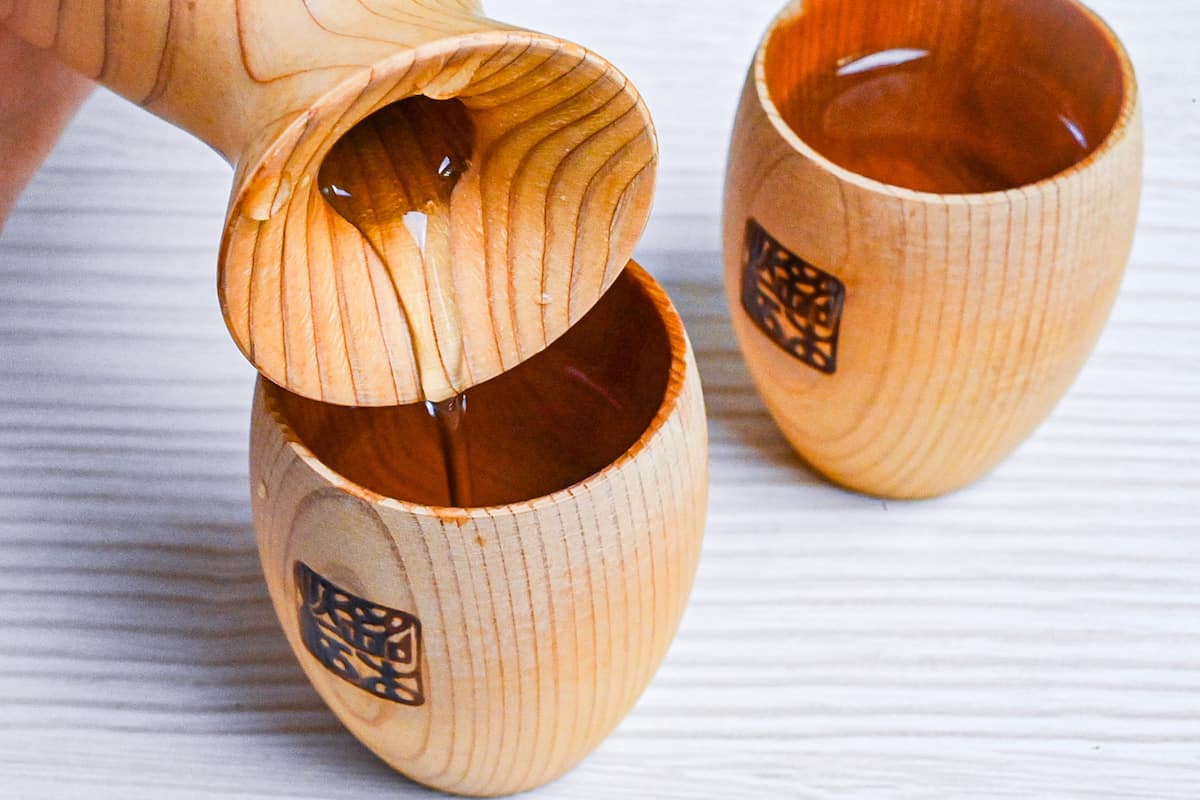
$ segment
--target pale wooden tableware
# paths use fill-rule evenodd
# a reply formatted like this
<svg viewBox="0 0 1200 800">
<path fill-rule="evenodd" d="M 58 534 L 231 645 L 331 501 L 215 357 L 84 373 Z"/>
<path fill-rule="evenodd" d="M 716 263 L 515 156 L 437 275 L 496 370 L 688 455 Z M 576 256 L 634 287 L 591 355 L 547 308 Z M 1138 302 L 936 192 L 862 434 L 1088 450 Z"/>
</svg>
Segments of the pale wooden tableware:
<svg viewBox="0 0 1200 800">
<path fill-rule="evenodd" d="M 707 492 L 707 441 L 703 402 L 695 362 L 680 321 L 665 294 L 642 269 L 631 263 L 594 311 L 561 340 L 566 350 L 602 343 L 606 373 L 619 376 L 618 396 L 632 398 L 615 425 L 646 424 L 620 433 L 634 444 L 569 487 L 571 464 L 556 455 L 611 435 L 588 414 L 570 424 L 570 398 L 534 392 L 545 404 L 520 427 L 503 407 L 511 392 L 489 397 L 490 383 L 471 390 L 471 415 L 490 414 L 497 428 L 519 427 L 500 436 L 511 447 L 481 445 L 473 490 L 495 497 L 524 495 L 538 482 L 563 487 L 549 495 L 481 508 L 439 508 L 446 489 L 441 454 L 423 409 L 351 409 L 305 400 L 260 379 L 253 412 L 251 459 L 255 521 L 263 568 L 283 630 L 310 681 L 349 730 L 389 764 L 419 782 L 454 793 L 496 796 L 540 785 L 564 773 L 596 746 L 628 712 L 667 651 L 684 608 L 699 556 Z M 427 504 L 390 499 L 363 484 Z M 537 434 L 550 437 L 530 450 Z"/>
<path fill-rule="evenodd" d="M 809 0 L 790 4 L 772 24 L 755 57 L 736 120 L 727 178 L 724 230 L 727 294 L 739 343 L 764 401 L 790 443 L 814 468 L 844 486 L 883 496 L 918 499 L 957 489 L 987 473 L 1037 427 L 1065 393 L 1092 350 L 1117 294 L 1131 246 L 1140 197 L 1142 150 L 1141 117 L 1133 69 L 1120 43 L 1098 17 L 1073 0 L 901 0 L 884 4 L 853 0 Z M 1026 147 L 999 155 L 1015 179 L 1012 188 L 978 193 L 940 194 L 881 183 L 837 164 L 797 133 L 820 108 L 804 91 L 815 70 L 836 70 L 865 56 L 894 49 L 901 59 L 930 52 L 974 91 L 972 102 L 988 104 L 989 82 L 1028 76 L 1080 112 L 1075 130 L 1092 148 L 1083 160 L 1052 175 L 1057 154 L 1031 130 Z M 868 135 L 876 119 L 848 119 L 837 123 Z M 1028 102 L 989 113 L 1026 114 Z M 1004 62 L 999 69 L 975 70 L 986 58 Z M 865 139 L 857 158 L 870 157 L 870 139 Z"/>
<path fill-rule="evenodd" d="M 267 378 L 305 396 L 346 405 L 391 405 L 446 397 L 501 373 L 540 351 L 588 311 L 624 266 L 649 214 L 658 147 L 649 115 L 635 89 L 608 63 L 577 45 L 486 19 L 475 0 L 204 0 L 0 0 L 0 23 L 134 102 L 205 140 L 236 167 L 220 257 L 218 287 L 227 324 L 239 347 Z M 356 230 L 322 200 L 316 181 L 325 153 L 354 125 L 376 110 L 414 94 L 460 102 L 473 122 L 472 167 L 455 192 L 451 234 L 456 256 L 449 281 L 424 273 L 419 257 L 390 274 Z M 446 357 L 463 360 L 446 379 L 419 376 L 420 366 Z"/>
</svg>

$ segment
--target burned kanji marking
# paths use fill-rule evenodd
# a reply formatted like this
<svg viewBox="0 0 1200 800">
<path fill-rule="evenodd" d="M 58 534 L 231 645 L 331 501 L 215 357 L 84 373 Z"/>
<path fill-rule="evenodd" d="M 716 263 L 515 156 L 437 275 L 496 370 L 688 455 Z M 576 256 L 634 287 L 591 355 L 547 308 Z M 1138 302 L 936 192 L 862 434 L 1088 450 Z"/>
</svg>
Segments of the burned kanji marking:
<svg viewBox="0 0 1200 800">
<path fill-rule="evenodd" d="M 838 336 L 846 294 L 845 286 L 839 279 L 793 254 L 777 241 L 754 219 L 747 223 L 742 282 L 742 305 L 754 323 L 782 349 L 816 369 L 829 374 L 836 373 Z"/>
<path fill-rule="evenodd" d="M 304 564 L 297 561 L 295 569 L 301 636 L 307 650 L 330 671 L 344 680 L 375 696 L 405 705 L 418 706 L 425 703 L 421 672 L 421 625 L 419 619 L 411 614 L 372 603 L 342 590 Z"/>
</svg>

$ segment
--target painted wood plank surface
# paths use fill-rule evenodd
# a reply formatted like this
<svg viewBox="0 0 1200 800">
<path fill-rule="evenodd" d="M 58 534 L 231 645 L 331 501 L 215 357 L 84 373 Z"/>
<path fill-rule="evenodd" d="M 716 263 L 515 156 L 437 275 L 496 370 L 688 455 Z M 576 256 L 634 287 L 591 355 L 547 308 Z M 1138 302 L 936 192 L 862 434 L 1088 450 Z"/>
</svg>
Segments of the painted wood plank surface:
<svg viewBox="0 0 1200 800">
<path fill-rule="evenodd" d="M 733 342 L 719 282 L 718 221 L 724 153 L 736 98 L 752 48 L 777 3 L 494 0 L 493 15 L 581 40 L 629 71 L 656 112 L 664 160 L 656 211 L 639 256 L 677 300 L 696 346 L 708 397 L 713 453 L 710 523 L 693 602 L 667 662 L 635 711 L 600 750 L 567 778 L 533 796 L 547 798 L 1195 797 L 1200 794 L 1200 62 L 1200 6 L 1191 0 L 1095 1 L 1131 49 L 1143 85 L 1147 123 L 1147 191 L 1132 265 L 1112 320 L 1092 361 L 1050 422 L 990 478 L 959 494 L 926 504 L 885 503 L 839 491 L 816 478 L 791 456 L 757 398 Z M 201 145 L 104 93 L 90 100 L 0 236 L 0 754 L 0 798 L 420 797 L 427 793 L 391 773 L 343 731 L 303 678 L 274 620 L 254 551 L 245 476 L 252 373 L 229 341 L 216 304 L 213 271 L 229 170 Z"/>
</svg>

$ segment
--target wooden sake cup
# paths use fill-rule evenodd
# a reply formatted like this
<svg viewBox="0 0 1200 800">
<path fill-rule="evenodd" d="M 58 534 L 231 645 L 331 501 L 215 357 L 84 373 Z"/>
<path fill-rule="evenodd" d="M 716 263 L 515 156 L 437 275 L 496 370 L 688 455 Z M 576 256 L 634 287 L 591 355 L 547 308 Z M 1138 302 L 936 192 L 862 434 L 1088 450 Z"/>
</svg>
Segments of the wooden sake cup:
<svg viewBox="0 0 1200 800">
<path fill-rule="evenodd" d="M 608 339 L 603 373 L 629 381 L 613 393 L 630 399 L 631 418 L 650 419 L 627 450 L 577 483 L 537 499 L 469 509 L 422 505 L 382 495 L 342 474 L 355 471 L 422 496 L 444 481 L 437 451 L 423 453 L 411 436 L 411 420 L 394 410 L 344 408 L 307 400 L 260 379 L 253 410 L 251 457 L 254 515 L 263 569 L 284 634 L 313 686 L 350 731 L 388 764 L 414 780 L 438 789 L 466 795 L 502 795 L 535 787 L 562 775 L 599 744 L 631 708 L 664 657 L 686 604 L 700 551 L 707 496 L 707 436 L 703 401 L 694 358 L 679 317 L 664 293 L 645 272 L 632 263 L 579 328 L 599 313 L 611 317 L 609 324 L 578 336 Z M 513 438 L 513 453 L 495 447 L 474 490 L 502 493 L 543 469 L 542 482 L 559 480 L 553 449 L 587 454 L 588 440 L 611 433 L 548 401 L 546 415 L 563 441 L 546 443 L 544 464 Z M 470 392 L 473 415 L 499 405 L 484 383 Z M 398 451 L 412 447 L 410 456 L 384 463 Z M 352 468 L 335 470 L 329 459 Z"/>
<path fill-rule="evenodd" d="M 1142 153 L 1141 116 L 1133 69 L 1119 41 L 1100 19 L 1073 0 L 904 0 L 883 4 L 854 0 L 807 0 L 788 5 L 770 27 L 755 57 L 738 111 L 727 176 L 723 232 L 728 301 L 745 359 L 768 409 L 795 450 L 819 472 L 852 489 L 891 498 L 924 498 L 956 490 L 990 471 L 1043 421 L 1069 387 L 1092 350 L 1111 309 L 1130 253 L 1140 196 Z M 987 82 L 1030 76 L 1080 113 L 1075 132 L 1090 139 L 1091 151 L 1067 169 L 1007 189 L 973 194 L 937 194 L 886 184 L 841 167 L 798 134 L 794 122 L 813 111 L 810 76 L 889 49 L 946 59 L 967 87 L 972 102 L 989 104 Z M 1052 155 L 1031 130 L 1026 147 L 1006 154 L 1018 174 Z M 1005 65 L 980 77 L 978 65 L 986 56 Z M 875 119 L 853 121 L 856 134 L 868 132 Z"/>
</svg>

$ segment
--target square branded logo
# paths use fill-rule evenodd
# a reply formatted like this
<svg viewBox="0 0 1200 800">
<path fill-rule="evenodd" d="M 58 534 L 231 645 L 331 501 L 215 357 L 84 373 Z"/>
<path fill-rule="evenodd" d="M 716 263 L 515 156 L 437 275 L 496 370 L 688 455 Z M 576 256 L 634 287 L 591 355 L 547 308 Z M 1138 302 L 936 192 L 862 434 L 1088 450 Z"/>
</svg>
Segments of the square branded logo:
<svg viewBox="0 0 1200 800">
<path fill-rule="evenodd" d="M 839 329 L 846 296 L 845 286 L 839 279 L 793 254 L 777 241 L 755 220 L 750 219 L 747 225 L 742 282 L 742 306 L 755 324 L 781 348 L 809 366 L 828 374 L 836 373 Z"/>
<path fill-rule="evenodd" d="M 375 604 L 344 591 L 299 561 L 295 567 L 295 578 L 300 605 L 299 610 L 301 636 L 306 648 L 323 666 L 344 680 L 376 696 L 404 705 L 419 706 L 425 702 L 421 672 L 421 625 L 418 618 L 410 614 Z"/>
</svg>

